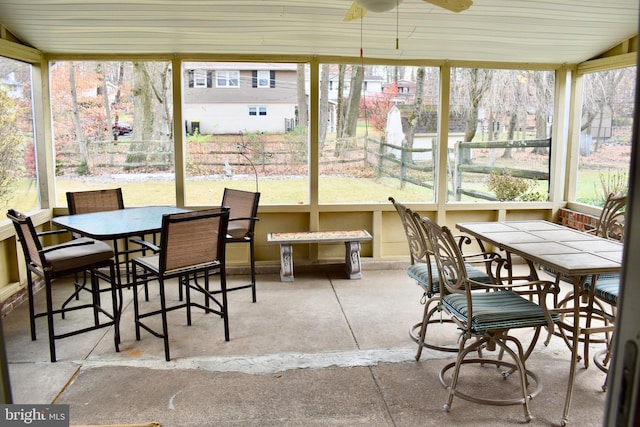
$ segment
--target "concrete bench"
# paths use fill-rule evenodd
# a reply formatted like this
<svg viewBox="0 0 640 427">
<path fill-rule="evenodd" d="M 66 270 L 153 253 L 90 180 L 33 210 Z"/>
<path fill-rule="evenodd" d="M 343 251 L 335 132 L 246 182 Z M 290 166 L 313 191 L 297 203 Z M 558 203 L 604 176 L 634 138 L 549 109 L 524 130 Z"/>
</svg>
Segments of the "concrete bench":
<svg viewBox="0 0 640 427">
<path fill-rule="evenodd" d="M 293 258 L 292 245 L 306 243 L 329 243 L 344 242 L 346 250 L 345 257 L 346 271 L 350 279 L 361 279 L 360 242 L 372 239 L 371 235 L 365 230 L 348 230 L 346 231 L 333 231 L 299 232 L 267 233 L 267 242 L 280 244 L 281 271 L 280 270 L 281 281 L 286 282 L 291 282 L 294 280 L 293 271 Z"/>
</svg>

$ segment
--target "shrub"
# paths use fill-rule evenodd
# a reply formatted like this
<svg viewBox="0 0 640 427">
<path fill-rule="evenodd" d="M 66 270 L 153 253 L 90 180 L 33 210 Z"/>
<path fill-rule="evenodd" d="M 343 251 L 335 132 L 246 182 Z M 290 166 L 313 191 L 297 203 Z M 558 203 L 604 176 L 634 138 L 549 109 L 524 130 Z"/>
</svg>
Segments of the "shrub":
<svg viewBox="0 0 640 427">
<path fill-rule="evenodd" d="M 519 177 L 514 177 L 508 169 L 501 173 L 496 171 L 490 172 L 487 184 L 488 189 L 493 192 L 499 201 L 535 201 L 546 200 L 546 196 L 535 191 L 535 181 Z"/>
</svg>

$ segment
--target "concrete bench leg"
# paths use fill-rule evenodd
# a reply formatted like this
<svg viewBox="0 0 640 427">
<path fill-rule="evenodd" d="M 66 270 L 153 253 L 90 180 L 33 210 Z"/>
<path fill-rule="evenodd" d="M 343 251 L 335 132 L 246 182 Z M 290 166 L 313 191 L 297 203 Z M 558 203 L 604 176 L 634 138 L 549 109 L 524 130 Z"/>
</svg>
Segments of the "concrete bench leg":
<svg viewBox="0 0 640 427">
<path fill-rule="evenodd" d="M 345 242 L 345 250 L 346 248 L 345 257 L 346 271 L 350 279 L 359 279 L 362 277 L 361 272 L 360 249 L 360 242 L 356 241 L 352 242 Z"/>
<path fill-rule="evenodd" d="M 288 243 L 281 243 L 280 246 L 281 270 L 280 269 L 281 282 L 294 282 L 293 269 L 293 264 L 292 245 Z"/>
</svg>

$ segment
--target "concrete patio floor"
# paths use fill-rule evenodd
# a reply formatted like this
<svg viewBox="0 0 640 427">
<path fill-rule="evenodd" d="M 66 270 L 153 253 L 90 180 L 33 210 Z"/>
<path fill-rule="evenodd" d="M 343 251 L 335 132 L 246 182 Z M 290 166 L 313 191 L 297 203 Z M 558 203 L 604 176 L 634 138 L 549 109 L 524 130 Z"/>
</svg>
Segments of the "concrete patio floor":
<svg viewBox="0 0 640 427">
<path fill-rule="evenodd" d="M 442 410 L 448 394 L 437 378 L 441 367 L 453 360 L 454 354 L 425 350 L 419 363 L 414 358 L 416 346 L 408 334 L 409 327 L 422 318 L 421 290 L 401 268 L 379 269 L 364 263 L 362 280 L 347 280 L 339 270 L 297 272 L 293 283 L 281 283 L 278 273 L 258 275 L 258 303 L 252 303 L 249 289 L 229 293 L 230 341 L 224 342 L 222 319 L 195 311 L 193 325 L 187 327 L 184 309 L 170 312 L 171 362 L 165 362 L 162 341 L 143 331 L 140 342 L 135 340 L 131 290 L 125 290 L 125 307 L 121 324 L 122 343 L 119 354 L 115 352 L 111 327 L 57 341 L 58 362 L 50 364 L 45 319 L 38 319 L 38 340 L 30 341 L 27 304 L 20 306 L 3 319 L 14 403 L 70 405 L 71 425 L 113 425 L 157 422 L 162 426 L 444 426 L 504 426 L 524 423 L 522 406 L 484 406 L 455 398 L 450 413 Z M 527 366 L 539 376 L 545 388 L 530 404 L 534 416 L 531 426 L 559 426 L 564 404 L 570 353 L 561 339 L 554 336 L 547 348 L 540 340 Z M 606 376 L 591 363 L 589 369 L 578 368 L 569 421 L 570 425 L 601 426 L 607 394 L 600 388 Z M 496 396 L 513 389 L 516 378 L 503 380 L 494 366 L 463 371 L 461 382 L 485 396 Z M 439 325 L 438 340 L 455 344 L 457 337 L 455 329 Z M 56 325 L 75 324 L 89 318 L 74 311 Z M 142 303 L 143 310 L 154 304 L 158 286 L 151 284 L 151 302 Z M 231 284 L 246 281 L 246 276 L 229 275 Z M 38 304 L 44 304 L 44 293 L 37 294 Z M 68 287 L 72 284 L 60 282 L 55 287 Z"/>
</svg>

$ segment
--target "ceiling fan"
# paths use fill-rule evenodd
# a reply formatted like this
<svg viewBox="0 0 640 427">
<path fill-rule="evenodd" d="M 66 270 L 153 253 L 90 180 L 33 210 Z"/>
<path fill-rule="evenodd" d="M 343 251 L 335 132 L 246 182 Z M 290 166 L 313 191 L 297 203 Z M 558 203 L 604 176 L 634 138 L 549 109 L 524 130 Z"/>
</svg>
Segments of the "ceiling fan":
<svg viewBox="0 0 640 427">
<path fill-rule="evenodd" d="M 394 9 L 403 0 L 355 0 L 352 4 L 343 21 L 350 21 L 362 18 L 365 15 L 366 11 L 379 12 L 384 12 Z M 467 9 L 473 4 L 473 0 L 423 0 L 423 1 L 456 13 L 461 12 Z"/>
</svg>

